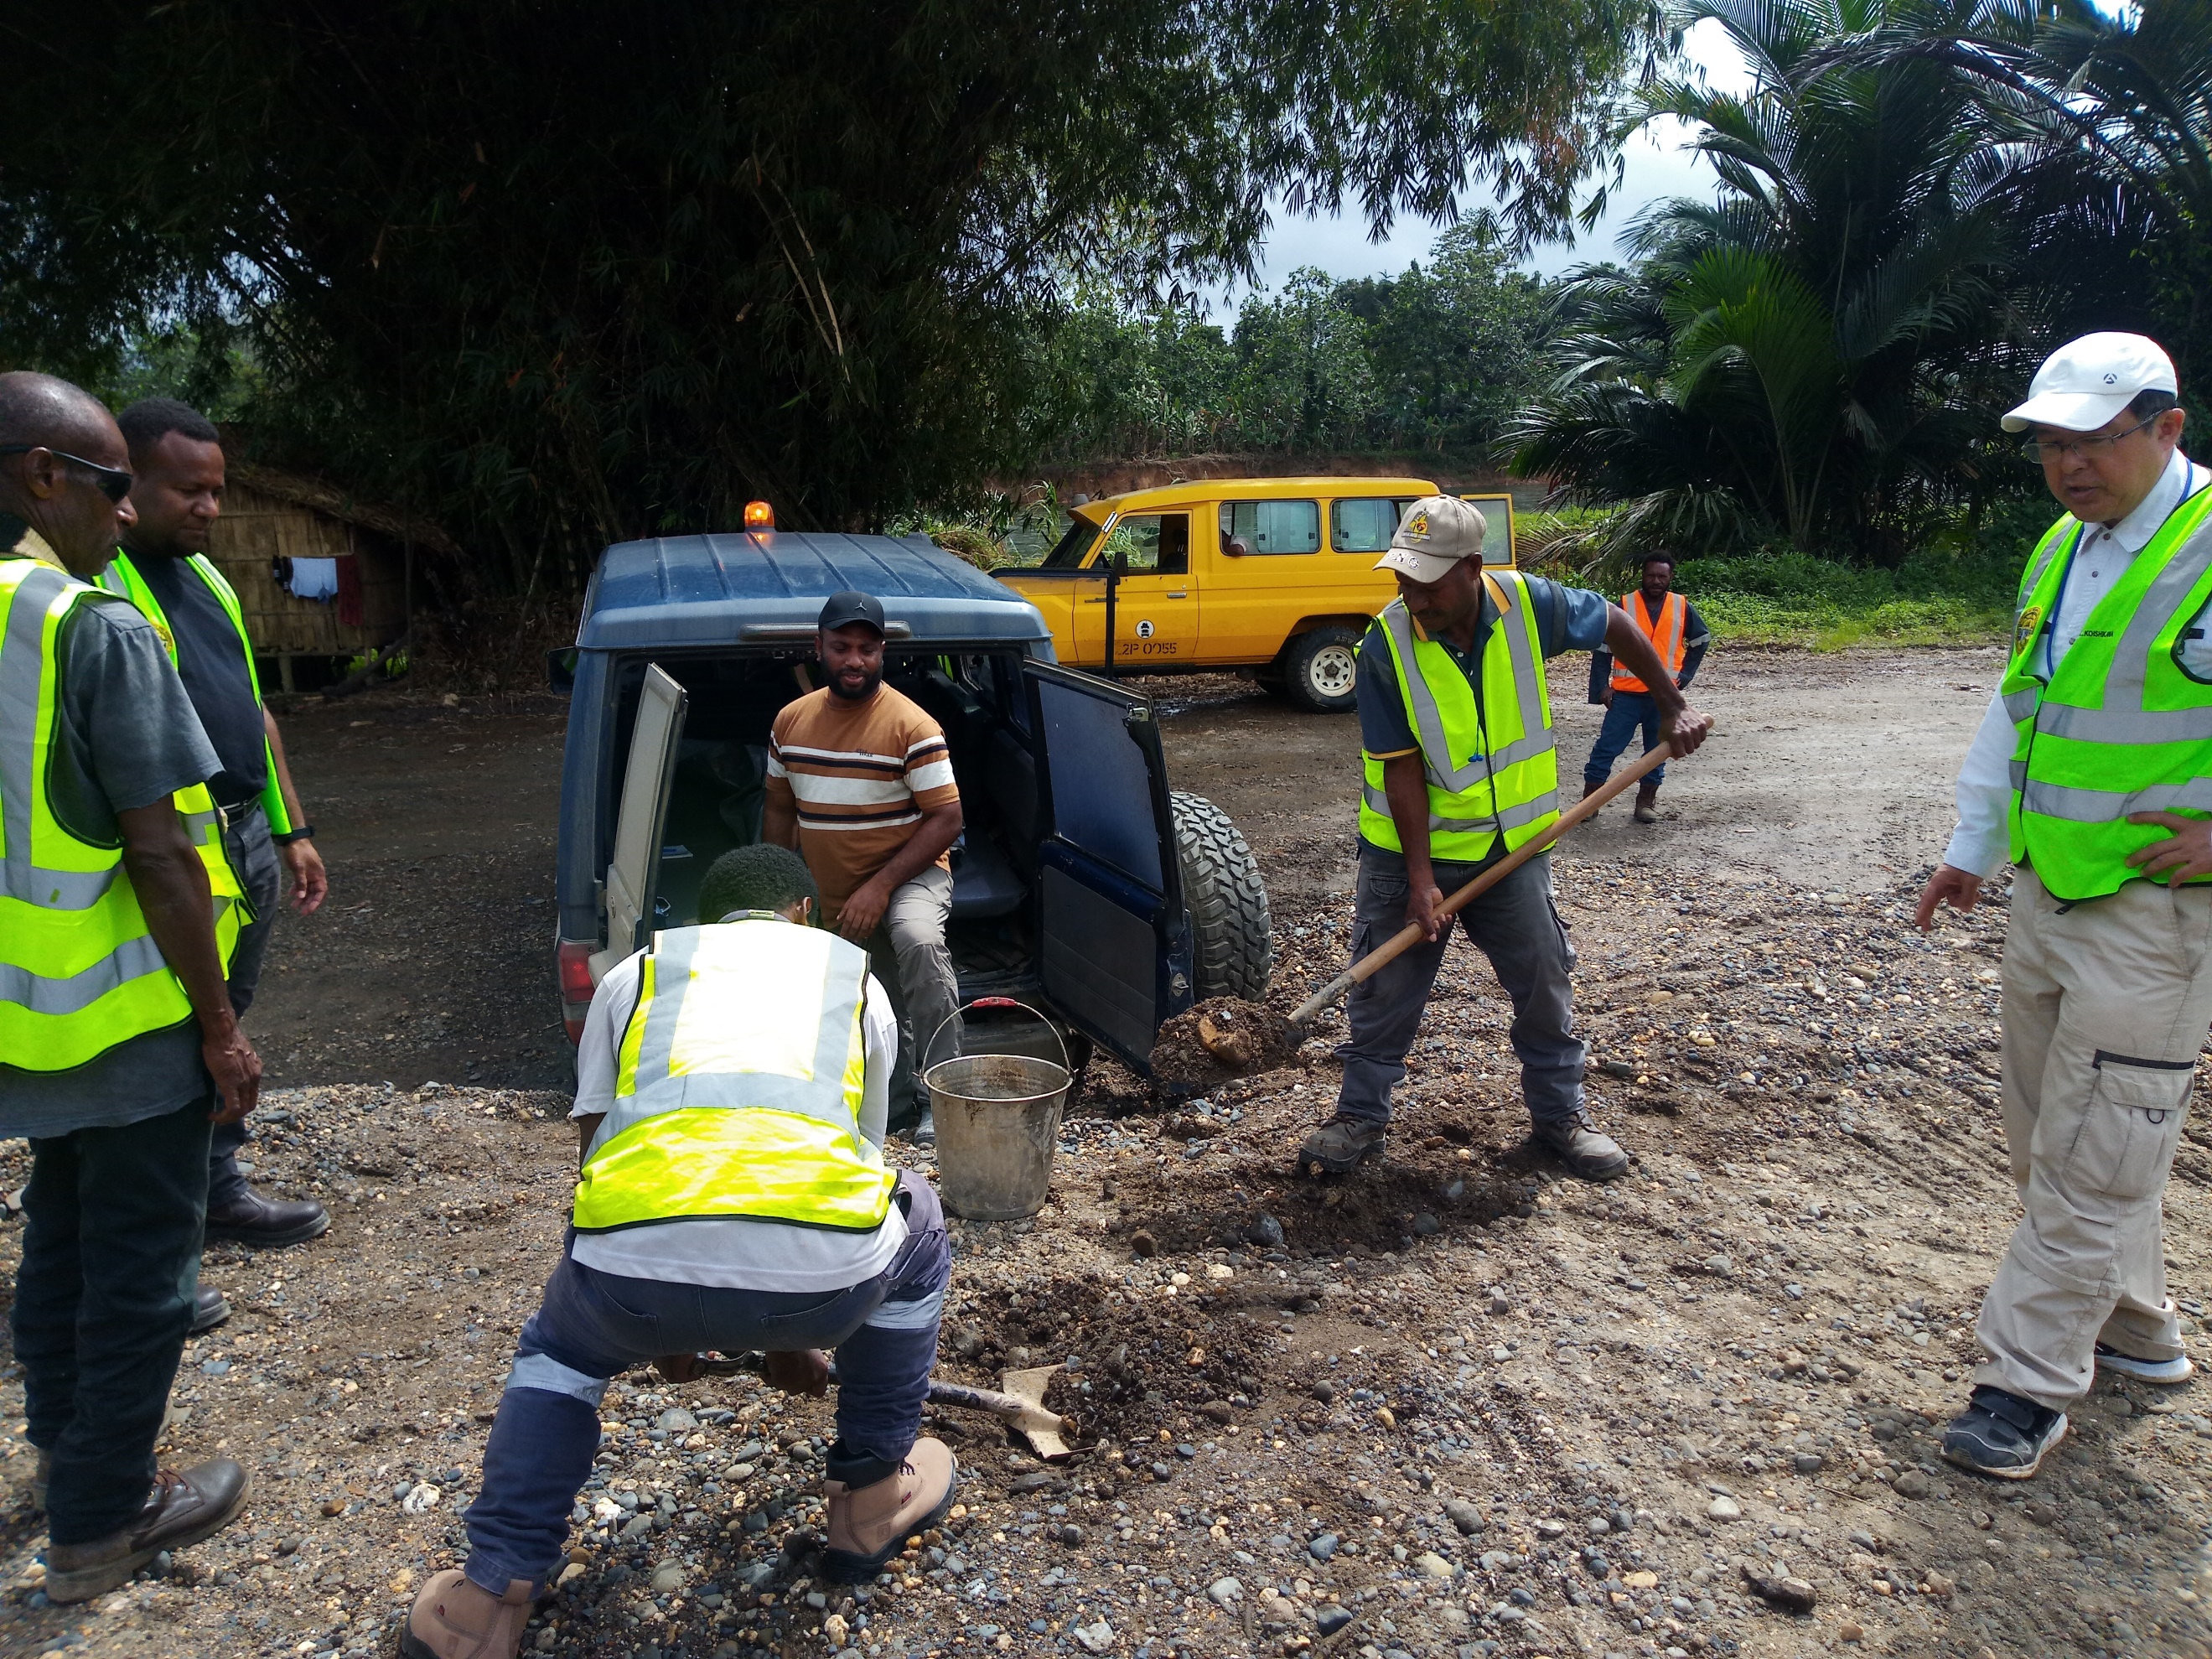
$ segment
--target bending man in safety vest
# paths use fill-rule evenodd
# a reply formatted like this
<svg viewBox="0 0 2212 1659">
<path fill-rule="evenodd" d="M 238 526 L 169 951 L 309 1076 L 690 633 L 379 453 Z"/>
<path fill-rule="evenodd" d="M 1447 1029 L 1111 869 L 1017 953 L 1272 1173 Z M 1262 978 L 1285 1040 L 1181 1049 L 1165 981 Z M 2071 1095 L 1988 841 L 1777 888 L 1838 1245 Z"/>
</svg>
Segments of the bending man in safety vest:
<svg viewBox="0 0 2212 1659">
<path fill-rule="evenodd" d="M 1676 690 L 1686 691 L 1711 645 L 1710 635 L 1696 611 L 1683 596 L 1671 592 L 1675 564 L 1671 554 L 1656 553 L 1644 560 L 1640 587 L 1621 599 L 1621 610 L 1650 641 Z M 1590 700 L 1607 710 L 1584 769 L 1584 798 L 1601 787 L 1630 739 L 1640 730 L 1645 754 L 1660 745 L 1662 714 L 1658 702 L 1644 681 L 1604 648 L 1592 653 Z M 1663 763 L 1641 780 L 1632 817 L 1640 823 L 1657 821 L 1656 796 L 1665 772 Z"/>
<path fill-rule="evenodd" d="M 1925 929 L 1942 902 L 1966 911 L 2008 855 L 2014 864 L 2002 975 L 2002 1108 L 2009 1154 L 2025 1211 L 1985 1298 L 1976 1334 L 1985 1353 L 1967 1407 L 1945 1433 L 1943 1455 L 1963 1468 L 2008 1479 L 2031 1476 L 2068 1427 L 2063 1408 L 2088 1390 L 2095 1367 L 2150 1383 L 2179 1383 L 2191 1374 L 2165 1280 L 2161 1202 L 2212 1010 L 2212 473 L 2180 453 L 2176 371 L 2162 349 L 2142 336 L 2098 332 L 2063 346 L 2037 371 L 2027 401 L 2005 416 L 2066 512 L 2035 548 L 2021 585 L 2010 663 L 1959 775 L 1959 827 L 1921 896 L 1917 920 Z"/>
<path fill-rule="evenodd" d="M 207 1537 L 238 1512 L 246 1476 L 229 1458 L 157 1474 L 153 1454 L 193 1309 L 211 1121 L 240 1118 L 254 1104 L 261 1066 L 238 1027 L 223 983 L 245 908 L 207 787 L 218 763 L 153 628 L 132 607 L 88 586 L 131 519 L 125 443 L 108 412 L 81 389 L 41 374 L 0 374 L 0 1135 L 28 1137 L 33 1157 L 11 1320 L 15 1356 L 23 1364 L 27 1437 L 39 1452 L 32 1496 L 48 1510 L 46 1594 L 56 1602 L 78 1602 L 122 1586 L 159 1554 Z"/>
<path fill-rule="evenodd" d="M 465 1571 L 436 1574 L 415 1601 L 401 1647 L 410 1659 L 509 1659 L 568 1539 L 570 1510 L 600 1443 L 599 1401 L 611 1376 L 658 1354 L 663 1371 L 683 1381 L 696 1352 L 770 1350 L 771 1382 L 822 1392 L 821 1347 L 838 1350 L 838 1439 L 826 1455 L 827 1574 L 838 1582 L 863 1582 L 949 1506 L 957 1473 L 945 1445 L 918 1436 L 950 1267 L 950 1247 L 935 1192 L 925 1179 L 886 1168 L 880 1151 L 898 1036 L 890 1003 L 860 947 L 807 923 L 817 902 L 815 882 L 796 852 L 763 843 L 724 854 L 702 882 L 699 911 L 718 923 L 656 933 L 652 946 L 611 969 L 597 989 L 580 1043 L 574 1109 L 583 1149 L 569 1244 L 524 1332 L 484 1456 L 483 1492 L 466 1516 L 472 1551 Z"/>
<path fill-rule="evenodd" d="M 1400 594 L 1372 623 L 1358 653 L 1358 701 L 1364 756 L 1353 957 L 1364 956 L 1410 921 L 1429 937 L 1356 988 L 1347 1000 L 1351 1039 L 1336 1051 L 1345 1066 L 1336 1114 L 1304 1142 L 1300 1160 L 1340 1174 L 1382 1152 L 1395 1084 L 1445 952 L 1449 924 L 1435 914 L 1446 894 L 1542 831 L 1558 815 L 1557 760 L 1544 661 L 1563 651 L 1607 647 L 1654 689 L 1673 753 L 1684 756 L 1701 744 L 1711 721 L 1689 708 L 1644 634 L 1602 596 L 1509 570 L 1483 570 L 1484 515 L 1455 496 L 1432 496 L 1412 504 L 1377 567 L 1395 572 Z M 1459 914 L 1468 939 L 1485 953 L 1516 1007 L 1511 1035 L 1538 1142 L 1583 1179 L 1608 1180 L 1626 1171 L 1626 1154 L 1589 1121 L 1583 1086 L 1585 1047 L 1573 1032 L 1571 950 L 1553 907 L 1548 854 L 1537 854 Z"/>
</svg>

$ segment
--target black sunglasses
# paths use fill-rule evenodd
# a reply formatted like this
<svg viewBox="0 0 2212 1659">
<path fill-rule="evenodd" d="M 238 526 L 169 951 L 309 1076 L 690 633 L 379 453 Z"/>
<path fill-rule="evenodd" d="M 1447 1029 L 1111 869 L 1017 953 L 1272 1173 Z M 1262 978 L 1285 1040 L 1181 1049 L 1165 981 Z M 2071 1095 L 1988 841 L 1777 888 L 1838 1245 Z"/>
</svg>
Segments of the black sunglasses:
<svg viewBox="0 0 2212 1659">
<path fill-rule="evenodd" d="M 93 474 L 95 485 L 112 503 L 119 505 L 128 495 L 134 483 L 134 475 L 129 471 L 111 468 L 73 454 L 52 449 L 49 446 L 24 444 L 0 445 L 0 455 L 31 453 L 35 450 L 45 449 L 58 459 L 82 467 Z"/>
</svg>

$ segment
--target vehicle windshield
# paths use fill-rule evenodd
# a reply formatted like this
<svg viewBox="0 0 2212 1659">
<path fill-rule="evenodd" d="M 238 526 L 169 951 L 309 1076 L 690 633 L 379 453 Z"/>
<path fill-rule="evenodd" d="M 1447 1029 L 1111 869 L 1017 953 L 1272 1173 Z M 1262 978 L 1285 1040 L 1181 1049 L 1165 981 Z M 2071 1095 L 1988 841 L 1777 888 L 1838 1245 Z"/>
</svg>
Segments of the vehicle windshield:
<svg viewBox="0 0 2212 1659">
<path fill-rule="evenodd" d="M 1079 568 L 1099 533 L 1097 524 L 1078 516 L 1037 568 L 1048 570 L 1073 570 Z"/>
</svg>

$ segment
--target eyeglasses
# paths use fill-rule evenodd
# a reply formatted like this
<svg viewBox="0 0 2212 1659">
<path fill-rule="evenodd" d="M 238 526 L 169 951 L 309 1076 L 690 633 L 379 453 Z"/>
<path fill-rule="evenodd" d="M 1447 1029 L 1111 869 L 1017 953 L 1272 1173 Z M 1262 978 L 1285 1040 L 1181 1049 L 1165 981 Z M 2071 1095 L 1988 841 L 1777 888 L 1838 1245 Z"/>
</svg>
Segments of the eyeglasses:
<svg viewBox="0 0 2212 1659">
<path fill-rule="evenodd" d="M 2118 433 L 2057 440 L 2027 438 L 2020 444 L 2020 452 L 2027 461 L 2039 464 L 2059 461 L 2072 453 L 2088 457 L 2106 455 L 2119 440 L 2154 424 L 2159 416 L 2154 416 Z"/>
<path fill-rule="evenodd" d="M 129 494 L 134 482 L 134 475 L 128 471 L 111 468 L 73 454 L 52 449 L 49 446 L 22 444 L 0 445 L 0 455 L 31 453 L 35 450 L 45 449 L 58 459 L 82 468 L 93 474 L 94 484 L 112 503 L 119 505 Z"/>
</svg>

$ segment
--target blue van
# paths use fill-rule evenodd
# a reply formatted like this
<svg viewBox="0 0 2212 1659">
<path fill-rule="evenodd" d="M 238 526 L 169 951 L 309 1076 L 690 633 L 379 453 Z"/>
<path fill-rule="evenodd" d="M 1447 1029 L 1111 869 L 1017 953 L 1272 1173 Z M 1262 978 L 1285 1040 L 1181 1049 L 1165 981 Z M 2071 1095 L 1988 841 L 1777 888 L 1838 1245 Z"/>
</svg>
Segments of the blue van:
<svg viewBox="0 0 2212 1659">
<path fill-rule="evenodd" d="M 1009 996 L 1041 1006 L 1069 1029 L 1079 1064 L 1097 1043 L 1141 1074 L 1161 1022 L 1207 996 L 1261 996 L 1273 961 L 1265 890 L 1249 846 L 1225 815 L 1201 798 L 1171 790 L 1151 705 L 1114 683 L 1055 665 L 1050 632 L 1032 605 L 926 538 L 769 531 L 629 541 L 607 548 L 591 581 L 574 647 L 554 653 L 552 680 L 573 697 L 564 758 L 557 882 L 557 975 L 565 1021 L 574 1040 L 599 977 L 659 928 L 694 924 L 698 883 L 720 853 L 760 838 L 769 726 L 778 710 L 816 685 L 815 620 L 826 598 L 854 588 L 880 599 L 888 623 L 885 680 L 920 703 L 945 730 L 967 823 L 952 854 L 954 888 L 948 939 L 963 997 Z"/>
</svg>

